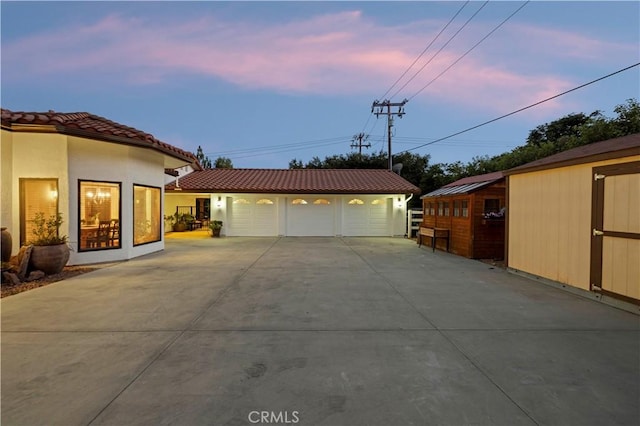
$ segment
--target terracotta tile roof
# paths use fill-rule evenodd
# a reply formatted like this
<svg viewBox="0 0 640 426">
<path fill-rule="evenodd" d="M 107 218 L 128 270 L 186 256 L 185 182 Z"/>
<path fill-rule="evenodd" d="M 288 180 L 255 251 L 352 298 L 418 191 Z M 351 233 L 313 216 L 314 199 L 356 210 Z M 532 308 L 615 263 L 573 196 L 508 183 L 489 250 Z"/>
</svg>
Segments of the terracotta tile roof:
<svg viewBox="0 0 640 426">
<path fill-rule="evenodd" d="M 611 139 L 582 146 L 558 153 L 523 165 L 505 171 L 505 175 L 509 175 L 534 171 L 567 166 L 618 158 L 635 155 L 640 155 L 640 133 L 639 133 Z"/>
<path fill-rule="evenodd" d="M 503 179 L 504 179 L 504 174 L 500 171 L 481 175 L 472 176 L 460 179 L 428 193 L 420 197 L 423 199 L 429 197 L 442 196 L 460 194 L 468 194 L 490 185 Z"/>
<path fill-rule="evenodd" d="M 208 169 L 194 172 L 179 178 L 179 186 L 183 191 L 206 192 L 269 193 L 370 193 L 389 194 L 410 193 L 419 194 L 421 190 L 395 173 L 388 170 L 376 169 Z M 166 190 L 176 190 L 175 182 L 166 186 Z"/>
<path fill-rule="evenodd" d="M 200 167 L 196 157 L 191 153 L 159 140 L 152 135 L 132 127 L 127 126 L 87 112 L 62 113 L 53 111 L 43 112 L 16 112 L 1 108 L 1 124 L 10 130 L 16 125 L 51 125 L 59 133 L 108 141 L 108 142 L 121 143 L 154 149 L 176 158 L 196 164 L 198 169 Z"/>
</svg>

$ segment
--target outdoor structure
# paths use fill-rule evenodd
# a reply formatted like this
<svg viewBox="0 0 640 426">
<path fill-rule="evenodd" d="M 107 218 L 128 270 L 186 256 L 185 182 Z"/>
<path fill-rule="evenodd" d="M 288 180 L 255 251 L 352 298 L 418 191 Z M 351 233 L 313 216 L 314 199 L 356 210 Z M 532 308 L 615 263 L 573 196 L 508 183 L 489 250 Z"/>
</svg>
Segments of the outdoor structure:
<svg viewBox="0 0 640 426">
<path fill-rule="evenodd" d="M 640 305 L 640 133 L 575 148 L 507 171 L 508 204 L 507 219 L 507 263 L 509 268 L 578 288 Z"/>
<path fill-rule="evenodd" d="M 127 259 L 164 249 L 162 210 L 165 168 L 171 170 L 192 163 L 198 168 L 197 159 L 191 154 L 161 141 L 149 134 L 86 112 L 71 113 L 45 112 L 13 112 L 2 108 L 1 117 L 1 167 L 2 226 L 8 228 L 13 237 L 13 254 L 32 237 L 32 221 L 37 212 L 42 212 L 47 218 L 60 212 L 64 221 L 59 234 L 67 235 L 72 249 L 69 264 L 83 264 Z"/>
<path fill-rule="evenodd" d="M 435 241 L 435 247 L 469 258 L 500 259 L 504 258 L 505 222 L 504 214 L 506 190 L 505 179 L 501 171 L 493 173 L 464 178 L 444 186 L 421 197 L 423 206 L 423 220 L 420 228 L 427 228 L 428 232 L 423 232 L 422 238 L 431 239 L 432 229 L 442 236 Z"/>
<path fill-rule="evenodd" d="M 229 236 L 387 236 L 404 235 L 406 228 L 406 198 L 419 193 L 419 189 L 398 175 L 388 170 L 308 169 L 208 169 L 191 173 L 166 186 L 165 216 L 171 215 L 186 208 L 197 211 L 200 219 L 221 220 L 224 224 L 221 234 Z"/>
</svg>

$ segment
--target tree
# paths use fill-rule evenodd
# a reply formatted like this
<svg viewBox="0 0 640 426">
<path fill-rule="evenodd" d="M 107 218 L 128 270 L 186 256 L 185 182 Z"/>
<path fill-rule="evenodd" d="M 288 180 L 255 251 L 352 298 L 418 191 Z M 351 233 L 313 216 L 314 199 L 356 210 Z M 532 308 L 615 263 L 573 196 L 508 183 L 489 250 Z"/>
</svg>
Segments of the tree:
<svg viewBox="0 0 640 426">
<path fill-rule="evenodd" d="M 222 157 L 219 157 L 215 160 L 214 167 L 218 169 L 233 169 L 233 165 L 231 159 L 224 157 L 220 156 Z"/>
<path fill-rule="evenodd" d="M 211 169 L 212 167 L 211 160 L 204 154 L 202 149 L 201 146 L 198 146 L 196 156 L 201 166 L 205 169 Z"/>
</svg>

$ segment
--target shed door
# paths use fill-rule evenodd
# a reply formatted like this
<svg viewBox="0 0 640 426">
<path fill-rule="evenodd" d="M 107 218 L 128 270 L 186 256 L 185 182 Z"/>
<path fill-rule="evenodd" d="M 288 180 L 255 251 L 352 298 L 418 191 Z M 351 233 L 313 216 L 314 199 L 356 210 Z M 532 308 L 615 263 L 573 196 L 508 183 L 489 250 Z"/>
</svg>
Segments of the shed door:
<svg viewBox="0 0 640 426">
<path fill-rule="evenodd" d="M 636 304 L 640 304 L 640 236 L 640 161 L 593 168 L 592 221 L 591 266 L 591 290 L 623 299 Z"/>
</svg>

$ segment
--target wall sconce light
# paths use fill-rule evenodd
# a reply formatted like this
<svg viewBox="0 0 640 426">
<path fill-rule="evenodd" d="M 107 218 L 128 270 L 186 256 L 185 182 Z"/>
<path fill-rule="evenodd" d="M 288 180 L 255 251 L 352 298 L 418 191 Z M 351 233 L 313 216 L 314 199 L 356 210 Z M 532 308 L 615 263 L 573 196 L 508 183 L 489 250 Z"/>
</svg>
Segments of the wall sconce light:
<svg viewBox="0 0 640 426">
<path fill-rule="evenodd" d="M 221 196 L 218 196 L 217 199 L 216 206 L 219 208 L 223 207 L 222 206 L 222 201 Z"/>
<path fill-rule="evenodd" d="M 397 207 L 400 208 L 402 207 L 402 201 L 401 197 L 398 197 L 397 200 Z"/>
</svg>

